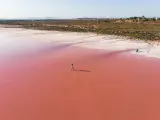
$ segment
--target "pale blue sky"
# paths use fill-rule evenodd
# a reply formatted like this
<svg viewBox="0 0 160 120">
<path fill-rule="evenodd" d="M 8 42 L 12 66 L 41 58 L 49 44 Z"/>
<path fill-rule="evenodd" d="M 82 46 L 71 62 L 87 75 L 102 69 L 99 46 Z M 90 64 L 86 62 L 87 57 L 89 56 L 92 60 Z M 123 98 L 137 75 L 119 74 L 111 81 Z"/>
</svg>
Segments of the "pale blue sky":
<svg viewBox="0 0 160 120">
<path fill-rule="evenodd" d="M 122 17 L 137 16 L 141 16 L 143 15 L 151 17 L 160 16 L 160 0 L 0 0 L 0 18 L 27 18 L 36 17 L 40 18 L 45 17 L 66 18 L 87 17 Z"/>
</svg>

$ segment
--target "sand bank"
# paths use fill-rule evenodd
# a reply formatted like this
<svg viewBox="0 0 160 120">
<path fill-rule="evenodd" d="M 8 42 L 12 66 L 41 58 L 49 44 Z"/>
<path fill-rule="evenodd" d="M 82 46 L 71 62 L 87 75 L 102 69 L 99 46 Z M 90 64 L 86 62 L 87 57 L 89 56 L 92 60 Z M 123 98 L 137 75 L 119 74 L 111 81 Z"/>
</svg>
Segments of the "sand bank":
<svg viewBox="0 0 160 120">
<path fill-rule="evenodd" d="M 0 52 L 4 50 L 4 44 L 6 44 L 7 47 L 10 47 L 10 49 L 15 46 L 14 51 L 15 49 L 16 48 L 25 47 L 26 41 L 27 40 L 33 41 L 37 44 L 36 40 L 37 41 L 45 43 L 56 44 L 72 44 L 72 46 L 77 46 L 89 48 L 94 49 L 101 49 L 115 51 L 119 50 L 134 49 L 133 51 L 130 51 L 130 53 L 141 55 L 149 57 L 154 57 L 159 58 L 160 56 L 160 46 L 155 43 L 151 44 L 151 45 L 145 42 L 137 40 L 131 40 L 123 37 L 119 37 L 110 35 L 98 35 L 91 33 L 78 33 L 66 32 L 50 31 L 32 30 L 17 28 L 0 28 L 0 37 L 1 43 L 0 45 L 3 46 L 3 47 L 0 47 Z M 14 39 L 13 45 L 8 46 L 8 44 L 6 41 L 5 37 L 12 37 L 12 39 Z M 15 39 L 17 41 L 23 41 L 23 46 L 21 43 L 19 46 L 19 42 L 15 43 Z M 139 49 L 140 52 L 136 53 L 136 49 Z M 34 45 L 33 48 L 34 50 Z"/>
</svg>

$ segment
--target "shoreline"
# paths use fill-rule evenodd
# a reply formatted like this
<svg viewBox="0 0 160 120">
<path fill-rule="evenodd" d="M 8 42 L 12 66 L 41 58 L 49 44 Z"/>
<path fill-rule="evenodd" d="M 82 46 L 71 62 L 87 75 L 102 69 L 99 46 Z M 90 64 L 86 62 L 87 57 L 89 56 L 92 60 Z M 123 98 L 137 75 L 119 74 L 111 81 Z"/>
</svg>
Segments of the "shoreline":
<svg viewBox="0 0 160 120">
<path fill-rule="evenodd" d="M 133 31 L 130 31 L 131 33 L 126 34 L 126 32 L 122 33 L 124 34 L 120 33 L 124 31 L 119 30 L 116 30 L 117 31 L 113 32 L 114 30 L 113 30 L 109 32 L 107 28 L 105 31 L 105 29 L 99 28 L 92 30 L 92 28 L 88 29 L 76 28 L 74 28 L 74 24 L 72 27 L 68 27 L 65 25 L 46 25 L 46 26 L 42 24 L 42 26 L 40 23 L 40 26 L 35 26 L 33 27 L 34 22 L 33 24 L 15 25 L 17 24 L 9 25 L 11 24 L 1 25 L 0 23 L 0 27 L 9 28 L 20 28 L 36 30 L 54 31 L 66 32 L 70 32 L 87 33 L 91 33 L 99 35 L 111 35 L 119 37 L 122 37 L 133 40 L 138 40 L 148 42 L 155 42 L 155 41 L 159 43 L 160 38 L 159 40 L 158 38 L 159 38 L 159 33 L 152 33 L 154 30 L 154 28 L 152 32 L 150 31 L 148 34 L 148 35 L 146 33 L 149 31 L 142 31 L 136 32 L 135 30 L 135 34 Z M 146 36 L 151 35 L 150 37 L 152 36 L 153 38 L 146 38 L 141 36 Z M 135 36 L 136 34 L 138 35 L 139 33 L 139 36 Z M 136 25 L 138 24 L 133 23 Z M 49 28 L 52 27 L 54 28 Z M 107 30 L 108 32 L 106 32 Z M 155 37 L 156 35 L 157 37 Z M 129 35 L 130 34 L 132 35 Z"/>
<path fill-rule="evenodd" d="M 134 49 L 134 51 L 130 51 L 129 53 L 133 54 L 142 55 L 147 57 L 151 57 L 160 58 L 160 47 L 158 44 L 160 43 L 154 42 L 152 41 L 150 45 L 149 43 L 142 41 L 136 40 L 132 40 L 125 37 L 121 37 L 113 35 L 98 35 L 94 33 L 88 33 L 70 32 L 52 31 L 40 30 L 36 30 L 20 28 L 0 28 L 0 32 L 3 34 L 3 33 L 7 34 L 3 36 L 5 39 L 6 36 L 11 37 L 16 40 L 22 39 L 25 42 L 26 39 L 31 40 L 35 41 L 33 42 L 40 41 L 43 43 L 52 44 L 71 44 L 72 46 L 76 46 L 88 48 L 93 49 L 99 49 L 113 51 L 130 49 Z M 139 52 L 137 53 L 136 54 L 136 49 L 139 49 Z M 6 32 L 8 31 L 9 33 Z"/>
</svg>

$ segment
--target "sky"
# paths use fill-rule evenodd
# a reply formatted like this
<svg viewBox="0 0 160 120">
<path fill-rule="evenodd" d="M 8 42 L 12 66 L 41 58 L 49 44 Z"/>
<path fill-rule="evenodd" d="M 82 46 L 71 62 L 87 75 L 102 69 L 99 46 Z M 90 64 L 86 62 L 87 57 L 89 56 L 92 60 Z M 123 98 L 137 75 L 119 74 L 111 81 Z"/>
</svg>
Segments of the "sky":
<svg viewBox="0 0 160 120">
<path fill-rule="evenodd" d="M 160 0 L 0 0 L 0 18 L 44 18 L 48 17 L 57 18 L 69 18 L 90 17 L 97 17 L 95 18 L 104 17 L 124 17 L 137 16 L 141 16 L 143 15 L 147 17 L 160 17 Z"/>
</svg>

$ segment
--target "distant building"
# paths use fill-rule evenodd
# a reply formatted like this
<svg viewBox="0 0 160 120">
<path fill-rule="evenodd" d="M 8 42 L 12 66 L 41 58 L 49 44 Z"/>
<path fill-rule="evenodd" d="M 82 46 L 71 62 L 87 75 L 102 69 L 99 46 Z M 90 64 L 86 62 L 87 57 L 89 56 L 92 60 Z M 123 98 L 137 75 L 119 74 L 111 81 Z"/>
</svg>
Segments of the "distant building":
<svg viewBox="0 0 160 120">
<path fill-rule="evenodd" d="M 140 18 L 138 16 L 137 20 L 138 24 L 140 22 Z"/>
<path fill-rule="evenodd" d="M 155 18 L 156 22 L 158 19 L 156 16 Z"/>
</svg>

